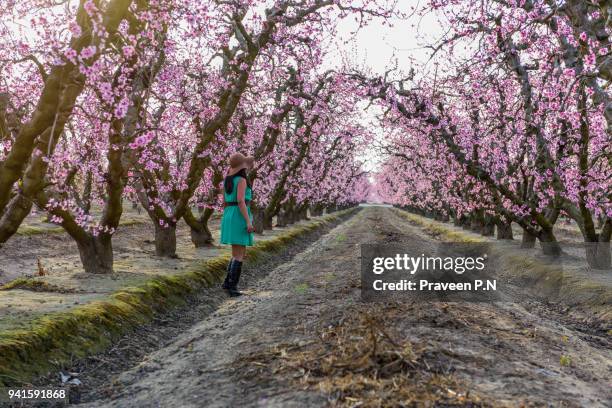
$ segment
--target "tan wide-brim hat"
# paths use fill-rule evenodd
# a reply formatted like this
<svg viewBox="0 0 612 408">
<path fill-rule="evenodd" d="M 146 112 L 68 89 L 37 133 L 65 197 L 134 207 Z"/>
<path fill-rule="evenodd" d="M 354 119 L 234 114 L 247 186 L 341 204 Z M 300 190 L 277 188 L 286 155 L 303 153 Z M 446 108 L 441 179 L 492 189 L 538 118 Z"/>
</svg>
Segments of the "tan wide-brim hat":
<svg viewBox="0 0 612 408">
<path fill-rule="evenodd" d="M 254 161 L 254 157 L 250 156 L 244 156 L 243 154 L 239 153 L 235 153 L 230 156 L 229 163 L 230 167 L 235 169 L 238 168 L 245 168 L 250 167 L 253 165 Z"/>
</svg>

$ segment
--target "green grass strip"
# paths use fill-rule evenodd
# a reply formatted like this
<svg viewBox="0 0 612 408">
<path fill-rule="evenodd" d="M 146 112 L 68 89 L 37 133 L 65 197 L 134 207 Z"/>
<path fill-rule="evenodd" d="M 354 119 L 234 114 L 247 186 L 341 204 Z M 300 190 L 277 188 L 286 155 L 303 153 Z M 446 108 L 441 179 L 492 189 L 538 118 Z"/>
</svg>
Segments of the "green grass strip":
<svg viewBox="0 0 612 408">
<path fill-rule="evenodd" d="M 28 290 L 32 291 L 41 292 L 50 292 L 69 293 L 73 293 L 77 291 L 60 287 L 41 280 L 30 278 L 19 278 L 11 281 L 6 284 L 0 286 L 0 291 L 4 291 L 16 289 Z"/>
<path fill-rule="evenodd" d="M 216 284 L 224 278 L 229 255 L 222 255 L 209 260 L 199 262 L 190 269 L 175 275 L 154 277 L 140 286 L 123 288 L 113 293 L 106 299 L 77 307 L 65 312 L 51 313 L 32 321 L 29 329 L 0 332 L 0 386 L 10 386 L 26 384 L 37 376 L 60 369 L 72 361 L 103 351 L 120 337 L 151 320 L 154 316 L 186 302 L 186 297 L 202 289 Z M 296 239 L 356 212 L 357 207 L 324 216 L 305 225 L 294 227 L 269 240 L 258 242 L 249 251 L 249 260 L 256 260 L 277 252 Z M 30 283 L 21 280 L 13 287 L 25 287 Z M 12 289 L 5 286 L 4 290 Z"/>
</svg>

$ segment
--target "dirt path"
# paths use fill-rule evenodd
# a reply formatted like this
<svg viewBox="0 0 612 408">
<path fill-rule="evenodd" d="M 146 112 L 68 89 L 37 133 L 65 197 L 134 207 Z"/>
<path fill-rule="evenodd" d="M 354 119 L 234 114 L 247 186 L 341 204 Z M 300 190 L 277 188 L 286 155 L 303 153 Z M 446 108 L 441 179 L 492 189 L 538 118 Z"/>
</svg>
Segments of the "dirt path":
<svg viewBox="0 0 612 408">
<path fill-rule="evenodd" d="M 123 373 L 103 388 L 112 391 L 114 399 L 83 405 L 89 407 L 240 407 L 244 406 L 299 407 L 364 404 L 389 406 L 403 392 L 416 403 L 426 400 L 469 406 L 487 405 L 530 406 L 609 406 L 612 366 L 610 340 L 576 330 L 538 302 L 483 304 L 419 304 L 415 303 L 363 304 L 360 300 L 360 243 L 379 241 L 400 241 L 417 254 L 436 243 L 389 208 L 368 207 L 324 236 L 299 255 L 247 288 L 247 296 L 223 302 L 217 310 L 182 334 L 171 344 L 147 356 L 141 364 Z M 402 359 L 384 361 L 390 355 L 401 355 Z M 333 359 L 338 356 L 348 357 L 342 362 Z M 562 356 L 566 358 L 567 366 L 561 366 Z"/>
</svg>

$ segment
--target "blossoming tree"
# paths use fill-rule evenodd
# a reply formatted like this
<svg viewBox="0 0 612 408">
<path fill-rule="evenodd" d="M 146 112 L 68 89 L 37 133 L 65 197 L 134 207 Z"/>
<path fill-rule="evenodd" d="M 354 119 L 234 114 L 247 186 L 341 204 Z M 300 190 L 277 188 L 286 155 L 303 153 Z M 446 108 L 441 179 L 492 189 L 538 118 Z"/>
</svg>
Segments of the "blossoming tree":
<svg viewBox="0 0 612 408">
<path fill-rule="evenodd" d="M 588 263 L 593 267 L 604 268 L 610 266 L 610 237 L 612 233 L 612 183 L 610 117 L 610 96 L 606 89 L 610 45 L 607 13 L 597 5 L 570 1 L 560 5 L 544 1 L 512 2 L 476 2 L 458 0 L 449 3 L 433 1 L 427 6 L 444 16 L 451 28 L 446 38 L 433 49 L 438 53 L 444 53 L 434 77 L 395 83 L 381 79 L 371 80 L 367 85 L 371 97 L 389 107 L 393 125 L 406 132 L 391 141 L 390 149 L 399 152 L 389 159 L 389 167 L 401 161 L 408 176 L 418 187 L 413 204 L 460 217 L 468 211 L 471 217 L 487 215 L 500 226 L 512 220 L 525 230 L 524 237 L 538 237 L 547 253 L 558 254 L 560 250 L 552 227 L 562 215 L 577 222 L 586 243 Z M 384 189 L 393 202 L 402 193 L 390 186 L 399 181 L 382 174 L 380 179 L 390 185 Z M 468 43 L 468 51 L 456 51 Z"/>
</svg>

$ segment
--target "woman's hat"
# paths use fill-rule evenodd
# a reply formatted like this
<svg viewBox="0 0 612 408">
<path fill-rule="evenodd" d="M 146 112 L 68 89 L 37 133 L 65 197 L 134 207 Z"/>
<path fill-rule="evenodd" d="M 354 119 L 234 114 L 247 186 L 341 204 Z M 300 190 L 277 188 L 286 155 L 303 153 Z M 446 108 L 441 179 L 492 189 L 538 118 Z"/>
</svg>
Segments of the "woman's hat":
<svg viewBox="0 0 612 408">
<path fill-rule="evenodd" d="M 229 159 L 229 163 L 230 167 L 234 168 L 238 168 L 242 167 L 244 168 L 252 166 L 254 162 L 254 157 L 250 156 L 247 157 L 240 153 L 235 153 L 231 155 Z"/>
</svg>

